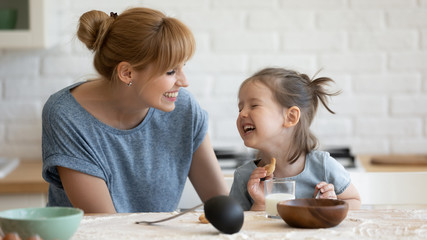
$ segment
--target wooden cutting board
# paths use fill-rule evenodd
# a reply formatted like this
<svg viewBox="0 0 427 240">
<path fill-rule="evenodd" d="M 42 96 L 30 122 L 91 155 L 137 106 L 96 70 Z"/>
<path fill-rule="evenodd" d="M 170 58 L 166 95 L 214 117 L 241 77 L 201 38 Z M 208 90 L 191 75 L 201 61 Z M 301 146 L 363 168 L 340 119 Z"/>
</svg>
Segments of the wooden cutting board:
<svg viewBox="0 0 427 240">
<path fill-rule="evenodd" d="M 370 160 L 371 164 L 386 165 L 427 165 L 427 155 L 378 155 L 376 156 L 372 156 Z"/>
</svg>

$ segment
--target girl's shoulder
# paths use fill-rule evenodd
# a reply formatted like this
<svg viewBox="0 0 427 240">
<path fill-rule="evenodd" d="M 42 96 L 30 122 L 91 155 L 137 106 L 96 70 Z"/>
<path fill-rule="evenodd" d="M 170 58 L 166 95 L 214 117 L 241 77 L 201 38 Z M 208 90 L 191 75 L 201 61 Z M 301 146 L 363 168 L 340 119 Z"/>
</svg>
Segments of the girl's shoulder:
<svg viewBox="0 0 427 240">
<path fill-rule="evenodd" d="M 238 176 L 245 177 L 249 177 L 253 171 L 257 166 L 260 160 L 259 159 L 257 160 L 249 160 L 240 166 L 236 168 L 235 172 L 234 173 L 235 177 Z"/>
<path fill-rule="evenodd" d="M 318 150 L 314 150 L 312 151 L 306 155 L 306 167 L 313 169 L 319 169 L 317 170 L 324 169 L 328 169 L 331 171 L 345 170 L 341 163 L 339 163 L 336 159 L 331 156 L 329 152 Z"/>
<path fill-rule="evenodd" d="M 341 164 L 331 156 L 329 152 L 318 150 L 313 150 L 306 155 L 306 164 L 312 165 L 313 167 L 317 166 L 318 167 L 324 167 L 337 164 Z"/>
<path fill-rule="evenodd" d="M 237 166 L 236 171 L 241 171 L 250 170 L 252 172 L 257 166 L 260 161 L 260 159 L 255 159 L 257 160 L 249 160 L 244 163 L 238 167 Z"/>
<path fill-rule="evenodd" d="M 313 150 L 306 155 L 306 159 L 312 161 L 325 161 L 330 159 L 333 157 L 331 157 L 329 152 L 318 150 Z"/>
</svg>

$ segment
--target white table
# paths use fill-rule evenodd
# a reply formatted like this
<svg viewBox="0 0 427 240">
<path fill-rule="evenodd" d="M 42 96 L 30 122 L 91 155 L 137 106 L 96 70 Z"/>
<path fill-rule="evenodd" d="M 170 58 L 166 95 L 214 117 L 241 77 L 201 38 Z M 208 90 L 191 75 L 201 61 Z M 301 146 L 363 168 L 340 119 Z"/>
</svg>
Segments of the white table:
<svg viewBox="0 0 427 240">
<path fill-rule="evenodd" d="M 170 221 L 152 225 L 135 225 L 134 221 L 159 219 L 176 213 L 144 213 L 101 215 L 89 215 L 84 217 L 72 240 L 95 239 L 111 240 L 124 239 L 245 239 L 262 239 L 266 240 L 279 239 L 353 239 L 357 240 L 370 239 L 427 239 L 427 209 L 373 209 L 366 210 L 349 211 L 346 219 L 337 227 L 322 229 L 305 229 L 291 228 L 282 219 L 266 219 L 263 212 L 245 212 L 245 222 L 240 232 L 230 235 L 220 233 L 210 224 L 203 224 L 199 222 L 198 218 L 202 212 L 193 212 Z"/>
</svg>

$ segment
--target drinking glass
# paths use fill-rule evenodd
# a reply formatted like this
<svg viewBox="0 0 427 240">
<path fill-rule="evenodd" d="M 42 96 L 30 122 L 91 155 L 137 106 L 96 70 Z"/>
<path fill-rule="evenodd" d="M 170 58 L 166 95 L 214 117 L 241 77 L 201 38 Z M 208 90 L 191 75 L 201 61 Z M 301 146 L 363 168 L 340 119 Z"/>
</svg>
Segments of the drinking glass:
<svg viewBox="0 0 427 240">
<path fill-rule="evenodd" d="M 280 218 L 277 209 L 277 203 L 281 201 L 290 200 L 295 199 L 295 181 L 289 180 L 282 178 L 274 178 L 267 180 L 266 179 L 264 183 L 265 189 L 265 209 L 267 217 L 272 218 Z"/>
</svg>

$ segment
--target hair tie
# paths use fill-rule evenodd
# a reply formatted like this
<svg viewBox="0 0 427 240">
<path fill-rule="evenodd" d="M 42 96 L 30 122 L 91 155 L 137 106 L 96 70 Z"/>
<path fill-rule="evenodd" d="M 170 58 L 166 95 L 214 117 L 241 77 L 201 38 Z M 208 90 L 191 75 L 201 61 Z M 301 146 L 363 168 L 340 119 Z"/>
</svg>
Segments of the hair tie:
<svg viewBox="0 0 427 240">
<path fill-rule="evenodd" d="M 113 12 L 110 12 L 110 17 L 113 17 L 115 20 L 117 18 L 118 14 Z"/>
</svg>

